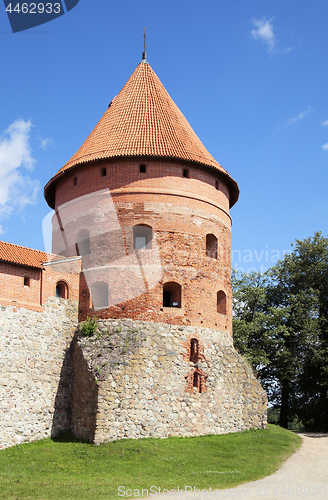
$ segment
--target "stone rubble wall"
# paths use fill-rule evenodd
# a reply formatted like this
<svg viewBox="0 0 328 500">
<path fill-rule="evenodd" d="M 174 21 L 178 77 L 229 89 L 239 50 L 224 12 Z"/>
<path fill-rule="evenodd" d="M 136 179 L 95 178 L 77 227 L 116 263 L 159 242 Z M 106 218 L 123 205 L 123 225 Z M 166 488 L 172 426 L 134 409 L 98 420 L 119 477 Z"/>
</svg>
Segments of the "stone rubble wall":
<svg viewBox="0 0 328 500">
<path fill-rule="evenodd" d="M 84 381 L 79 387 L 73 382 L 72 405 L 72 419 L 75 436 L 90 439 L 97 444 L 107 441 L 124 438 L 187 436 L 233 432 L 254 428 L 265 428 L 267 423 L 267 402 L 266 395 L 246 361 L 234 350 L 231 337 L 227 332 L 208 328 L 161 324 L 128 320 L 107 320 L 99 320 L 98 329 L 92 338 L 78 336 L 74 348 L 73 367 L 74 379 Z M 189 361 L 188 346 L 192 338 L 198 339 L 201 350 L 199 362 L 195 363 Z M 190 382 L 196 369 L 203 375 L 203 390 L 201 394 Z M 82 415 L 91 403 L 93 413 L 89 420 Z M 85 362 L 81 362 L 82 352 Z"/>
<path fill-rule="evenodd" d="M 44 307 L 43 313 L 20 308 L 0 306 L 0 449 L 29 441 L 36 440 L 58 434 L 61 430 L 69 429 L 70 395 L 70 345 L 77 327 L 77 320 L 78 310 L 76 301 L 54 298 L 50 298 Z"/>
<path fill-rule="evenodd" d="M 248 364 L 235 350 L 228 332 L 208 328 L 173 325 L 129 320 L 99 320 L 97 330 L 91 338 L 82 337 L 77 322 L 77 302 L 52 297 L 47 303 L 42 313 L 21 308 L 0 306 L 0 449 L 25 442 L 46 438 L 70 429 L 75 436 L 97 443 L 124 438 L 187 436 L 233 432 L 266 426 L 266 396 Z M 191 362 L 188 347 L 195 337 L 199 343 L 199 360 Z M 193 386 L 193 375 L 196 370 L 202 377 L 202 392 Z"/>
</svg>

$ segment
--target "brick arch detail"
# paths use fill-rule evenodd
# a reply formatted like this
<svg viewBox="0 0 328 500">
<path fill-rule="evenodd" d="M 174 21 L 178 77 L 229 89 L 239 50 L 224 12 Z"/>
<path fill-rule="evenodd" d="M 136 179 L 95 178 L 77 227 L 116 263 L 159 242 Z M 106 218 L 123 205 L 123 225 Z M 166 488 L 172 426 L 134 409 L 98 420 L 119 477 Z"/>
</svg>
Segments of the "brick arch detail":
<svg viewBox="0 0 328 500">
<path fill-rule="evenodd" d="M 198 357 L 197 362 L 205 361 L 204 349 L 204 345 L 201 340 L 197 334 L 193 334 L 188 336 L 187 340 L 181 343 L 182 347 L 186 350 L 183 354 L 183 359 L 188 362 L 190 362 L 191 350 L 191 340 L 195 338 L 198 342 Z"/>
<path fill-rule="evenodd" d="M 194 384 L 193 386 L 194 379 L 194 375 L 197 374 L 200 378 L 200 389 L 197 393 L 205 393 L 207 390 L 206 381 L 208 377 L 208 376 L 204 371 L 199 368 L 194 368 L 196 369 L 192 370 L 185 376 L 187 384 L 185 391 L 186 392 L 193 393 L 194 391 Z"/>
</svg>

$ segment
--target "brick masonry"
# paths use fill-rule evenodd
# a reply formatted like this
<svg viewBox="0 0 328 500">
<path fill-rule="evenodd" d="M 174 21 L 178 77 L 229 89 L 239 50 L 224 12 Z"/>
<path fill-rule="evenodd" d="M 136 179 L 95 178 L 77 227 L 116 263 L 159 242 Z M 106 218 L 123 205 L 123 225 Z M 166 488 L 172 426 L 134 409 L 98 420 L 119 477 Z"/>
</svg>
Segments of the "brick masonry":
<svg viewBox="0 0 328 500">
<path fill-rule="evenodd" d="M 232 296 L 230 280 L 230 247 L 231 219 L 229 213 L 229 191 L 227 182 L 217 170 L 191 163 L 152 158 L 145 161 L 141 159 L 126 158 L 91 163 L 74 168 L 58 179 L 56 186 L 56 215 L 53 220 L 53 252 L 68 256 L 76 255 L 78 235 L 81 231 L 90 231 L 90 254 L 82 256 L 82 267 L 85 276 L 81 279 L 80 297 L 80 321 L 93 314 L 110 318 L 130 318 L 138 320 L 202 326 L 225 329 L 232 334 Z M 151 249 L 136 251 L 133 247 L 133 228 L 137 225 L 146 225 L 152 228 L 153 237 Z M 90 292 L 93 284 L 98 282 L 107 283 L 109 293 L 108 307 L 99 312 L 93 308 Z M 181 302 L 178 308 L 163 307 L 163 290 L 165 283 L 176 283 L 181 286 Z M 221 292 L 225 297 L 225 313 L 218 309 L 217 296 Z M 217 251 L 213 252 L 213 245 L 207 248 L 207 239 L 209 235 L 217 239 Z M 140 172 L 141 163 L 147 172 Z M 187 168 L 189 177 L 182 177 Z M 106 168 L 106 176 L 101 175 Z"/>
<path fill-rule="evenodd" d="M 60 260 L 53 260 L 56 256 L 48 253 L 48 264 L 39 269 L 9 262 L 0 261 L 0 304 L 5 305 L 12 305 L 15 307 L 23 307 L 32 310 L 42 312 L 44 304 L 46 304 L 49 298 L 56 296 L 56 285 L 59 283 L 64 283 L 68 291 L 68 298 L 77 301 L 79 297 L 80 265 L 80 261 L 61 263 Z M 28 278 L 28 285 L 24 285 L 24 278 Z"/>
</svg>

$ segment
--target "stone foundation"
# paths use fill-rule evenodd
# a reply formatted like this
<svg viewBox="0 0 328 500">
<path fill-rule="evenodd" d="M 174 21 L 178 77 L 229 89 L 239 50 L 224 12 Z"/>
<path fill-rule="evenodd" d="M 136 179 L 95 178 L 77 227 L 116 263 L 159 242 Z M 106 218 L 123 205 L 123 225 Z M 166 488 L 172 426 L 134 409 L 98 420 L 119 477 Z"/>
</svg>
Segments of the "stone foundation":
<svg viewBox="0 0 328 500">
<path fill-rule="evenodd" d="M 77 302 L 63 299 L 50 298 L 41 313 L 21 308 L 0 306 L 0 445 L 0 449 L 27 441 L 31 441 L 49 437 L 69 428 L 70 400 L 70 345 L 77 326 Z"/>
<path fill-rule="evenodd" d="M 0 448 L 57 435 L 61 431 L 70 429 L 75 436 L 96 443 L 125 438 L 184 436 L 225 433 L 266 426 L 266 396 L 247 363 L 234 350 L 230 333 L 203 327 L 181 326 L 128 320 L 99 319 L 97 332 L 90 338 L 82 337 L 77 329 L 77 302 L 53 298 L 47 302 L 43 312 L 0 306 L 0 384 L 1 388 L 0 401 L 1 415 Z"/>
<path fill-rule="evenodd" d="M 266 395 L 249 366 L 233 347 L 231 338 L 228 333 L 208 328 L 171 325 L 128 320 L 100 320 L 96 334 L 89 339 L 79 336 L 74 347 L 73 373 L 74 379 L 72 398 L 72 429 L 76 437 L 89 438 L 95 443 L 124 438 L 183 436 L 226 433 L 266 427 Z M 198 357 L 191 362 L 189 345 L 192 338 L 198 340 Z M 198 383 L 193 384 L 195 371 L 199 373 Z"/>
</svg>

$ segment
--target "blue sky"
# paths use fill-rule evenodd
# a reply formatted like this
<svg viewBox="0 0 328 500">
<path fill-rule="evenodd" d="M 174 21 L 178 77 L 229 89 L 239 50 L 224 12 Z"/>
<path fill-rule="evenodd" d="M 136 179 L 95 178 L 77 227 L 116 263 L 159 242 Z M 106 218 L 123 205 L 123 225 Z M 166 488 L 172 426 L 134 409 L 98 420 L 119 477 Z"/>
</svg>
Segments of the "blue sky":
<svg viewBox="0 0 328 500">
<path fill-rule="evenodd" d="M 6 241 L 43 250 L 42 221 L 49 211 L 43 197 L 43 187 L 77 150 L 106 110 L 108 104 L 121 89 L 140 61 L 143 48 L 143 26 L 147 29 L 148 61 L 207 149 L 238 183 L 241 191 L 240 199 L 231 211 L 233 222 L 232 232 L 233 266 L 246 271 L 253 267 L 264 271 L 287 251 L 291 250 L 291 243 L 312 236 L 316 230 L 328 235 L 328 32 L 327 28 L 328 6 L 327 1 L 261 0 L 210 0 L 140 1 L 80 0 L 77 6 L 62 17 L 36 28 L 13 34 L 4 7 L 0 3 L 0 51 L 2 76 L 0 80 L 0 238 Z"/>
</svg>

